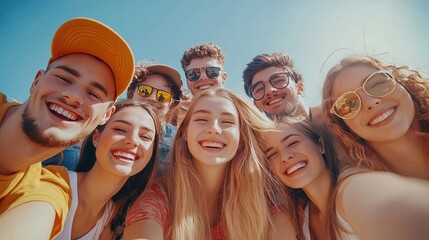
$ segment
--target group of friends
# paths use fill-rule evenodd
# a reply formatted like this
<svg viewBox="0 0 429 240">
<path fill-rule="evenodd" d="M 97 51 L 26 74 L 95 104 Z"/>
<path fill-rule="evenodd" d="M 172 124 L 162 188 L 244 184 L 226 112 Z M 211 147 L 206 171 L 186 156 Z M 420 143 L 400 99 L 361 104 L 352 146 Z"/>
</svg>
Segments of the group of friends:
<svg viewBox="0 0 429 240">
<path fill-rule="evenodd" d="M 51 57 L 45 70 L 38 70 L 30 90 L 30 98 L 21 104 L 0 93 L 0 226 L 0 239 L 231 239 L 428 239 L 429 232 L 429 80 L 418 71 L 405 66 L 387 64 L 372 56 L 348 56 L 328 71 L 323 88 L 323 98 L 320 106 L 308 107 L 303 98 L 305 81 L 289 56 L 279 53 L 257 55 L 249 62 L 243 72 L 244 90 L 254 103 L 223 87 L 228 78 L 224 68 L 226 57 L 220 47 L 212 43 L 193 46 L 184 52 L 181 62 L 189 92 L 185 91 L 179 72 L 168 65 L 149 62 L 135 62 L 131 48 L 117 32 L 100 22 L 87 18 L 75 18 L 66 22 L 56 31 L 51 46 Z M 126 91 L 126 99 L 118 99 Z"/>
</svg>

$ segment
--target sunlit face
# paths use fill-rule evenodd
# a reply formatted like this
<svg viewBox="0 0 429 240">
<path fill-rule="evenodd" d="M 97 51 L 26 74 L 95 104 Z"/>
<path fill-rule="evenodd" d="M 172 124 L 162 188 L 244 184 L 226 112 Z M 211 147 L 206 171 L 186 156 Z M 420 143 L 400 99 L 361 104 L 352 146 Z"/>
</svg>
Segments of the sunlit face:
<svg viewBox="0 0 429 240">
<path fill-rule="evenodd" d="M 231 101 L 222 97 L 208 96 L 202 98 L 195 106 L 192 113 L 189 124 L 186 130 L 186 136 L 189 150 L 193 157 L 193 161 L 196 166 L 218 166 L 225 167 L 228 162 L 235 156 L 240 141 L 239 118 L 237 110 Z"/>
<path fill-rule="evenodd" d="M 395 140 L 399 138 L 409 131 L 414 119 L 415 111 L 413 102 L 410 95 L 400 84 L 396 84 L 395 90 L 389 95 L 382 97 L 374 97 L 367 95 L 361 88 L 355 92 L 360 96 L 362 102 L 360 112 L 352 119 L 345 119 L 344 121 L 357 135 L 366 140 L 372 142 L 382 142 Z M 345 69 L 338 74 L 334 80 L 333 89 L 333 95 L 335 100 L 345 92 L 354 90 L 361 87 L 366 78 L 378 70 L 368 66 L 362 65 L 356 65 Z"/>
<path fill-rule="evenodd" d="M 212 58 L 208 57 L 202 58 L 196 58 L 192 59 L 190 63 L 186 68 L 186 70 L 196 68 L 215 67 L 219 67 L 221 70 L 219 76 L 216 78 L 208 78 L 205 70 L 201 70 L 201 74 L 199 79 L 195 81 L 190 81 L 187 78 L 187 86 L 190 91 L 194 96 L 201 91 L 214 87 L 223 87 L 227 77 L 227 73 L 223 71 L 223 65 L 216 60 Z"/>
<path fill-rule="evenodd" d="M 279 127 L 279 131 L 268 134 L 265 143 L 265 153 L 269 161 L 271 170 L 275 177 L 288 187 L 296 189 L 300 188 L 304 188 L 312 184 L 316 184 L 319 179 L 329 174 L 321 153 L 322 151 L 320 145 L 315 143 L 299 131 L 289 125 L 283 124 Z"/>
<path fill-rule="evenodd" d="M 114 114 L 107 123 L 103 131 L 95 133 L 92 141 L 96 147 L 96 163 L 112 174 L 120 176 L 132 176 L 143 170 L 151 158 L 153 151 L 156 130 L 154 121 L 146 110 L 138 106 L 133 107 L 127 107 Z"/>
<path fill-rule="evenodd" d="M 139 95 L 138 90 L 138 85 L 136 88 L 133 95 L 132 100 L 141 101 L 147 102 L 154 106 L 158 116 L 162 117 L 166 115 L 169 109 L 171 102 L 161 102 L 156 99 L 156 95 L 157 89 L 165 91 L 169 93 L 172 93 L 172 89 L 166 78 L 164 76 L 157 74 L 152 74 L 140 84 L 143 84 L 148 85 L 154 88 L 152 93 L 150 96 L 146 97 Z"/>
<path fill-rule="evenodd" d="M 259 100 L 254 100 L 254 105 L 259 109 L 265 113 L 272 118 L 272 116 L 282 117 L 285 116 L 293 116 L 293 115 L 297 108 L 299 100 L 302 96 L 303 89 L 303 85 L 301 81 L 296 83 L 291 76 L 287 87 L 281 89 L 277 89 L 271 85 L 268 81 L 270 77 L 277 73 L 283 73 L 287 71 L 279 67 L 270 67 L 256 73 L 252 79 L 252 86 L 258 82 L 261 81 L 265 82 L 265 94 L 263 98 Z"/>
<path fill-rule="evenodd" d="M 100 122 L 105 122 L 110 116 L 115 95 L 114 77 L 109 67 L 103 62 L 89 55 L 83 54 L 71 54 L 62 57 L 51 63 L 50 68 L 47 72 L 39 71 L 33 84 L 30 91 L 31 95 L 23 117 L 23 129 L 27 136 L 35 142 L 44 146 L 55 147 L 64 147 L 78 142 L 85 136 L 91 133 Z"/>
</svg>

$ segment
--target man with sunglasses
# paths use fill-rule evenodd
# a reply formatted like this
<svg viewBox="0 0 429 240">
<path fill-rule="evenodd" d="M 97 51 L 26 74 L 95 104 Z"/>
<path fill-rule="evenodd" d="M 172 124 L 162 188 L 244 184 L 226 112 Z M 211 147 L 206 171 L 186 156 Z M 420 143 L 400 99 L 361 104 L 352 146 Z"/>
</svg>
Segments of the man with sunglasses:
<svg viewBox="0 0 429 240">
<path fill-rule="evenodd" d="M 321 111 L 320 107 L 311 108 L 307 106 L 303 98 L 304 85 L 303 83 L 302 74 L 295 69 L 293 61 L 290 57 L 280 53 L 274 53 L 272 54 L 262 54 L 255 57 L 247 66 L 243 73 L 244 88 L 247 95 L 252 98 L 255 106 L 266 114 L 270 119 L 280 119 L 287 116 L 296 117 L 301 116 L 313 121 L 316 115 L 321 115 Z"/>
<path fill-rule="evenodd" d="M 185 51 L 182 57 L 181 62 L 187 81 L 187 86 L 192 95 L 195 95 L 199 92 L 214 87 L 223 87 L 227 78 L 227 73 L 223 70 L 226 58 L 220 47 L 215 45 L 212 43 L 207 43 L 209 44 L 196 45 Z"/>
<path fill-rule="evenodd" d="M 160 142 L 158 160 L 158 176 L 162 176 L 167 172 L 168 162 L 168 158 L 173 140 L 177 130 L 178 129 L 166 121 L 166 116 L 169 110 L 174 108 L 184 97 L 184 93 L 182 91 L 182 83 L 179 72 L 167 65 L 159 64 L 153 64 L 149 65 L 145 63 L 138 63 L 135 69 L 135 74 L 131 83 L 127 91 L 127 98 L 138 101 L 144 101 L 150 103 L 154 108 L 158 116 L 162 120 L 163 130 L 163 134 Z"/>
</svg>

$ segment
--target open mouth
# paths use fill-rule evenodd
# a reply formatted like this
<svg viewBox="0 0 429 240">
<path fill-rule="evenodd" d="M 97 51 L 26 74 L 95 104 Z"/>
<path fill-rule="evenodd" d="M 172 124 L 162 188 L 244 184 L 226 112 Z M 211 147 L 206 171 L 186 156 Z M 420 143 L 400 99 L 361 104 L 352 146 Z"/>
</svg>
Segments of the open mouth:
<svg viewBox="0 0 429 240">
<path fill-rule="evenodd" d="M 273 105 L 277 103 L 282 101 L 284 98 L 285 97 L 278 97 L 280 98 L 275 98 L 268 101 L 267 101 L 266 105 L 271 106 L 269 105 Z"/>
<path fill-rule="evenodd" d="M 114 151 L 112 152 L 113 156 L 117 157 L 123 160 L 134 161 L 138 159 L 138 156 L 135 154 L 128 152 L 118 151 Z"/>
<path fill-rule="evenodd" d="M 219 142 L 207 141 L 202 141 L 198 143 L 205 148 L 214 149 L 219 149 L 219 150 L 224 148 L 225 146 L 225 144 Z"/>
<path fill-rule="evenodd" d="M 389 117 L 395 112 L 396 108 L 391 108 L 387 110 L 381 114 L 370 121 L 369 124 L 371 126 L 378 124 L 384 121 Z"/>
<path fill-rule="evenodd" d="M 205 90 L 210 88 L 214 85 L 210 84 L 203 84 L 205 85 L 198 86 L 197 89 L 200 90 Z"/>
<path fill-rule="evenodd" d="M 76 121 L 80 119 L 80 117 L 76 114 L 65 109 L 55 104 L 51 103 L 50 103 L 48 107 L 51 113 L 52 113 L 59 118 L 68 121 Z"/>
<path fill-rule="evenodd" d="M 301 161 L 297 163 L 290 167 L 285 171 L 288 176 L 298 171 L 299 170 L 304 169 L 302 168 L 306 167 L 307 163 L 306 161 Z"/>
</svg>

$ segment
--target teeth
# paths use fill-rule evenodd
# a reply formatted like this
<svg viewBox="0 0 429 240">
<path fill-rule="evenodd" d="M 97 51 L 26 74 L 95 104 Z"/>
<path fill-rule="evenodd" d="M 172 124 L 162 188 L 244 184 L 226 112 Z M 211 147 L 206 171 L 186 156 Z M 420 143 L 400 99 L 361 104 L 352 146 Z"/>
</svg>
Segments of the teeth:
<svg viewBox="0 0 429 240">
<path fill-rule="evenodd" d="M 307 163 L 305 162 L 299 162 L 297 163 L 291 167 L 287 169 L 286 173 L 288 174 L 286 175 L 289 175 L 296 171 L 297 170 L 302 168 L 306 166 Z"/>
<path fill-rule="evenodd" d="M 51 104 L 50 103 L 49 108 L 50 110 L 54 111 L 59 114 L 71 120 L 75 121 L 78 117 L 77 115 L 73 113 L 68 111 L 57 105 Z"/>
<path fill-rule="evenodd" d="M 132 160 L 135 160 L 137 156 L 135 154 L 118 151 L 116 151 L 112 153 L 114 154 L 112 155 L 125 158 Z"/>
<path fill-rule="evenodd" d="M 220 148 L 218 149 L 223 148 L 224 144 L 216 142 L 209 142 L 205 141 L 200 144 L 205 147 Z"/>
<path fill-rule="evenodd" d="M 381 115 L 371 121 L 370 120 L 370 125 L 374 125 L 384 120 L 389 117 L 389 116 L 393 114 L 394 110 L 394 108 L 393 110 L 392 108 L 388 110 Z"/>
<path fill-rule="evenodd" d="M 199 90 L 204 90 L 209 88 L 212 86 L 209 84 L 205 85 L 203 85 L 198 87 Z"/>
<path fill-rule="evenodd" d="M 268 101 L 267 105 L 271 105 L 279 102 L 282 101 L 282 98 L 275 98 L 275 99 Z"/>
</svg>

